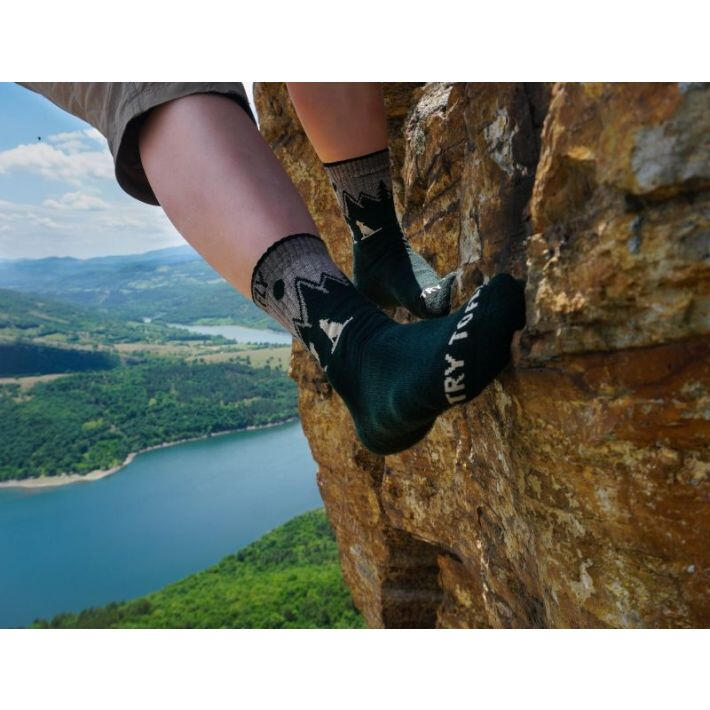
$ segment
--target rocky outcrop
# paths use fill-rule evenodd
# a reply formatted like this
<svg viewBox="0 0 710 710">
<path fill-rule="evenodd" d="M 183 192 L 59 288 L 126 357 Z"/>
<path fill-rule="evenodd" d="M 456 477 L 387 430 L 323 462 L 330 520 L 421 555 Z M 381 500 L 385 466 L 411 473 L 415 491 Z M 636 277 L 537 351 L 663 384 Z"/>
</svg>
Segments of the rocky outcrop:
<svg viewBox="0 0 710 710">
<path fill-rule="evenodd" d="M 299 384 L 302 422 L 319 468 L 318 483 L 339 543 L 344 576 L 370 626 L 511 627 L 698 627 L 710 623 L 710 522 L 708 466 L 708 299 L 710 288 L 710 88 L 702 85 L 386 84 L 397 205 L 403 226 L 415 246 L 442 273 L 457 269 L 458 304 L 485 278 L 505 269 L 527 280 L 527 328 L 515 343 L 512 365 L 475 401 L 444 414 L 423 442 L 398 456 L 376 457 L 358 443 L 346 410 L 304 349 L 294 346 L 292 374 Z M 336 262 L 349 273 L 351 246 L 323 170 L 300 129 L 283 84 L 261 84 L 255 89 L 261 129 L 301 191 Z"/>
</svg>

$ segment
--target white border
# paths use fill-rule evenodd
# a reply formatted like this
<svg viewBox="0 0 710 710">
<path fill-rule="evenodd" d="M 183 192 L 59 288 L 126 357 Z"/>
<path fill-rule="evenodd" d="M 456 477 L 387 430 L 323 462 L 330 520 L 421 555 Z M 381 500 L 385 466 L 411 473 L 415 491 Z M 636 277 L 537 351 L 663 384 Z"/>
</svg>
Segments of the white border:
<svg viewBox="0 0 710 710">
<path fill-rule="evenodd" d="M 103 710 L 134 708 L 293 708 L 452 708 L 563 708 L 567 709 L 699 707 L 706 695 L 708 631 L 381 631 L 25 631 L 0 632 L 0 700 L 5 708 L 99 708 Z"/>
<path fill-rule="evenodd" d="M 279 0 L 245 3 L 204 0 L 189 3 L 136 0 L 108 3 L 85 0 L 39 1 L 6 3 L 0 13 L 0 80 L 268 80 L 498 81 L 505 80 L 703 81 L 708 78 L 707 46 L 708 6 L 696 0 L 650 1 L 597 0 L 591 3 L 510 0 L 506 2 L 451 0 L 404 1 L 356 0 L 347 3 Z"/>
</svg>

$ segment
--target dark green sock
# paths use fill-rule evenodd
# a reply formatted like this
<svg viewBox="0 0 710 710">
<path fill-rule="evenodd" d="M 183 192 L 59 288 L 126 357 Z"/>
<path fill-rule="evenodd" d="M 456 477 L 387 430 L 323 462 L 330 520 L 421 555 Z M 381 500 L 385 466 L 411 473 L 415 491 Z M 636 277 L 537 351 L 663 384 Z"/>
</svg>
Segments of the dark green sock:
<svg viewBox="0 0 710 710">
<path fill-rule="evenodd" d="M 479 394 L 509 361 L 512 333 L 525 325 L 523 285 L 505 273 L 479 288 L 470 300 L 455 313 L 439 319 L 398 325 L 366 299 L 331 261 L 324 243 L 314 235 L 305 234 L 288 236 L 272 246 L 260 259 L 252 275 L 253 301 L 282 323 L 316 357 L 333 387 L 347 405 L 362 443 L 375 453 L 389 454 L 404 450 L 424 437 L 440 413 Z"/>
<path fill-rule="evenodd" d="M 412 249 L 397 220 L 393 199 L 388 148 L 376 153 L 324 165 L 338 199 L 353 240 L 353 280 L 358 289 L 380 307 L 402 306 L 421 318 L 437 317 L 449 313 L 450 295 L 455 273 L 441 279 L 428 263 Z"/>
</svg>

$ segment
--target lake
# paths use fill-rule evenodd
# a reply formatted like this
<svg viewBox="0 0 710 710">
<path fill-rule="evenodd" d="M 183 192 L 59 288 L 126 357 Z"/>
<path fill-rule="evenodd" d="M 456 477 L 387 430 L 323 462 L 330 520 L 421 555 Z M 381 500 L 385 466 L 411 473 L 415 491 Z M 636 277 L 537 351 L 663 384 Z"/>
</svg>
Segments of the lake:
<svg viewBox="0 0 710 710">
<path fill-rule="evenodd" d="M 0 489 L 0 628 L 29 625 L 34 619 L 139 596 L 205 568 L 256 539 L 269 530 L 299 514 L 322 505 L 315 479 L 316 468 L 299 422 L 272 428 L 227 434 L 146 452 L 136 457 L 125 469 L 104 479 L 50 488 L 28 489 Z"/>
<path fill-rule="evenodd" d="M 209 335 L 221 335 L 226 338 L 230 339 L 243 343 L 268 343 L 275 344 L 290 345 L 292 341 L 292 337 L 289 333 L 282 331 L 254 329 L 235 325 L 218 325 L 214 326 L 202 325 L 185 325 L 169 324 L 173 327 L 186 329 L 194 333 Z"/>
</svg>

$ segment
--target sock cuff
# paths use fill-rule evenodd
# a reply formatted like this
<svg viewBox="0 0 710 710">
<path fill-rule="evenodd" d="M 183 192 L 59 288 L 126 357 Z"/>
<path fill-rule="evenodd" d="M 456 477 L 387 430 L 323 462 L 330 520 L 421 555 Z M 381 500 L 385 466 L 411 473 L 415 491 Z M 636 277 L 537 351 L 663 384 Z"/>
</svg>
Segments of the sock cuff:
<svg viewBox="0 0 710 710">
<path fill-rule="evenodd" d="M 339 185 L 347 184 L 353 181 L 376 175 L 383 179 L 389 178 L 390 172 L 390 157 L 389 148 L 380 151 L 333 163 L 324 163 L 323 165 L 330 178 Z"/>
<path fill-rule="evenodd" d="M 272 244 L 257 262 L 252 275 L 251 288 L 253 302 L 280 323 L 312 353 L 322 367 L 326 368 L 344 326 L 352 320 L 354 312 L 366 302 L 332 261 L 325 244 L 316 234 L 301 233 L 287 236 Z"/>
<path fill-rule="evenodd" d="M 323 162 L 323 166 L 328 168 L 360 160 L 365 158 L 369 158 L 383 154 L 389 153 L 389 149 L 390 148 L 386 147 L 380 150 L 358 156 L 337 161 L 329 162 Z"/>
<path fill-rule="evenodd" d="M 259 284 L 258 273 L 265 268 L 271 270 L 282 271 L 280 264 L 292 263 L 295 257 L 320 251 L 328 259 L 329 255 L 326 245 L 319 236 L 308 233 L 296 233 L 282 238 L 270 245 L 257 262 L 252 272 L 250 287 L 252 299 L 257 305 L 263 305 L 264 296 L 258 288 L 254 289 Z"/>
</svg>

